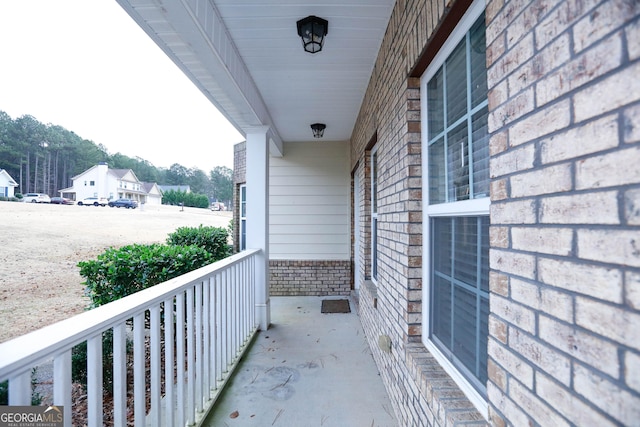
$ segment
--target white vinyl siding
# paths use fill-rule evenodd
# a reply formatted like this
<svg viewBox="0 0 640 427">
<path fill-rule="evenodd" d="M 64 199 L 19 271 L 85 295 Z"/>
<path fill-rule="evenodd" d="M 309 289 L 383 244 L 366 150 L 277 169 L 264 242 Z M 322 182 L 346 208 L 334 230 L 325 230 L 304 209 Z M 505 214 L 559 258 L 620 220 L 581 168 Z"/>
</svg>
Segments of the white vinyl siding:
<svg viewBox="0 0 640 427">
<path fill-rule="evenodd" d="M 279 260 L 350 260 L 350 184 L 348 144 L 343 142 L 313 142 L 311 143 L 285 143 L 283 158 L 274 157 L 270 158 L 269 193 L 269 211 L 270 259 Z"/>
</svg>

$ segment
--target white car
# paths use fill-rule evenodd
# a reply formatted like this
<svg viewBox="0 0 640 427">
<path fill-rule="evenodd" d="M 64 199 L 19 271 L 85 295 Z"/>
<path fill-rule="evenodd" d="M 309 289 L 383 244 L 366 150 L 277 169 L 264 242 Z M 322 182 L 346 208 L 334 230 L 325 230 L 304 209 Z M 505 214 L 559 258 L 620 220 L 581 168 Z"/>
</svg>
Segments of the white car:
<svg viewBox="0 0 640 427">
<path fill-rule="evenodd" d="M 28 193 L 23 196 L 23 202 L 32 203 L 50 203 L 51 201 L 50 197 L 46 194 L 36 193 Z"/>
<path fill-rule="evenodd" d="M 81 206 L 103 206 L 101 207 L 107 206 L 109 202 L 107 198 L 92 197 L 88 197 L 78 202 L 77 204 Z"/>
</svg>

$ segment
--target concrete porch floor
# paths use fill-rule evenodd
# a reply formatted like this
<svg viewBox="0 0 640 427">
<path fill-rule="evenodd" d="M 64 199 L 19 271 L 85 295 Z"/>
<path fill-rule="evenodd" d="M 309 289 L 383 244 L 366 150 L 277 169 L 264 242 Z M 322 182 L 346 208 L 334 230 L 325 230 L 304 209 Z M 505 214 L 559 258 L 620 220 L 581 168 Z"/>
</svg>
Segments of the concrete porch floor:
<svg viewBox="0 0 640 427">
<path fill-rule="evenodd" d="M 342 297 L 271 297 L 271 327 L 258 335 L 204 424 L 208 426 L 266 426 L 301 427 L 312 426 L 335 427 L 397 427 L 397 422 L 362 329 L 353 299 L 349 299 L 351 310 L 349 314 L 321 314 L 322 299 L 338 299 Z"/>
</svg>

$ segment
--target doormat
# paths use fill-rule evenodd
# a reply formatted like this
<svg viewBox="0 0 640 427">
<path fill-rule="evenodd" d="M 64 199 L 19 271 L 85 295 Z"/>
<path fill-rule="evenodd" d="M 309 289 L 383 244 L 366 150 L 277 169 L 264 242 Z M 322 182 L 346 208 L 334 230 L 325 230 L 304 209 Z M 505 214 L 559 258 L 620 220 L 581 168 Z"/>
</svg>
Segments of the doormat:
<svg viewBox="0 0 640 427">
<path fill-rule="evenodd" d="M 350 307 L 348 299 L 327 299 L 322 301 L 321 313 L 350 313 Z"/>
</svg>

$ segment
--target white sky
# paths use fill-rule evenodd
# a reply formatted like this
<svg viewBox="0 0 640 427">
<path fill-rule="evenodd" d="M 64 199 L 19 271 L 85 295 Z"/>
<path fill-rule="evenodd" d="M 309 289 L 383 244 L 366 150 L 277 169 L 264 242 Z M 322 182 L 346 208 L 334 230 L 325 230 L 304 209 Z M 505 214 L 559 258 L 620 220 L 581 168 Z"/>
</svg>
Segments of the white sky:
<svg viewBox="0 0 640 427">
<path fill-rule="evenodd" d="M 110 154 L 120 152 L 128 156 L 146 159 L 158 168 L 178 163 L 188 168 L 197 167 L 207 173 L 216 166 L 233 167 L 233 145 L 244 139 L 191 82 L 138 26 L 114 0 L 0 0 L 0 111 L 4 111 L 14 119 L 25 114 L 33 115 L 38 121 L 62 126 L 84 138 L 106 147 Z"/>
</svg>

